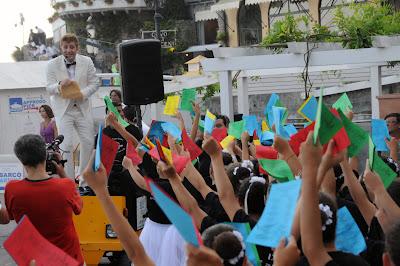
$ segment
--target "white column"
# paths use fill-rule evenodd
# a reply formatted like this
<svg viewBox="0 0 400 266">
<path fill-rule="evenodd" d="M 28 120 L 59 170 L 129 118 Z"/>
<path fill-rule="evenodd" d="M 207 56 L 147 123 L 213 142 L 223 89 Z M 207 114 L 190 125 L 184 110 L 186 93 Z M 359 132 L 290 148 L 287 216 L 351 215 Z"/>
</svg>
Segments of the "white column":
<svg viewBox="0 0 400 266">
<path fill-rule="evenodd" d="M 238 89 L 238 95 L 237 99 L 238 103 L 238 112 L 243 114 L 244 115 L 249 115 L 249 104 L 248 85 L 248 78 L 246 77 L 239 77 L 237 82 L 238 86 L 237 91 Z"/>
<path fill-rule="evenodd" d="M 221 114 L 228 116 L 233 122 L 233 103 L 232 84 L 231 71 L 225 71 L 223 72 L 219 72 L 220 90 L 220 98 Z"/>
<path fill-rule="evenodd" d="M 379 103 L 377 97 L 382 95 L 381 73 L 381 67 L 379 66 L 373 66 L 371 67 L 370 68 L 370 74 L 371 94 L 371 100 L 372 118 L 379 118 Z"/>
</svg>

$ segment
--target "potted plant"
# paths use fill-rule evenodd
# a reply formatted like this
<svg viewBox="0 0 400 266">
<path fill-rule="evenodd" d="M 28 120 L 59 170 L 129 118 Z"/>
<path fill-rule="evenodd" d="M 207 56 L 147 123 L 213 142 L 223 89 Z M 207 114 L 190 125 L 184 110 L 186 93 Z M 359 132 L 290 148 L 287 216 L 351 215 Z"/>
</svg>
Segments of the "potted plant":
<svg viewBox="0 0 400 266">
<path fill-rule="evenodd" d="M 111 5 L 113 2 L 113 0 L 104 0 L 106 4 L 107 4 Z"/>
<path fill-rule="evenodd" d="M 225 31 L 218 31 L 216 38 L 216 41 L 222 45 L 225 45 L 227 41 L 228 36 L 227 35 Z"/>
<path fill-rule="evenodd" d="M 89 6 L 93 5 L 93 0 L 82 0 L 82 2 L 87 3 L 85 4 Z"/>
<path fill-rule="evenodd" d="M 61 9 L 65 9 L 66 5 L 65 7 L 65 3 L 61 2 L 58 2 L 54 4 L 53 8 L 57 10 L 61 8 Z"/>
<path fill-rule="evenodd" d="M 73 7 L 78 7 L 79 5 L 78 1 L 73 1 L 75 0 L 71 1 L 70 2 Z"/>
<path fill-rule="evenodd" d="M 133 4 L 135 0 L 126 0 L 127 3 L 132 4 Z"/>
<path fill-rule="evenodd" d="M 400 45 L 400 12 L 393 12 L 393 13 L 382 18 L 383 20 L 383 28 L 382 35 L 372 36 L 372 43 L 373 47 L 377 47 L 381 48 L 385 47 L 396 46 Z"/>
</svg>

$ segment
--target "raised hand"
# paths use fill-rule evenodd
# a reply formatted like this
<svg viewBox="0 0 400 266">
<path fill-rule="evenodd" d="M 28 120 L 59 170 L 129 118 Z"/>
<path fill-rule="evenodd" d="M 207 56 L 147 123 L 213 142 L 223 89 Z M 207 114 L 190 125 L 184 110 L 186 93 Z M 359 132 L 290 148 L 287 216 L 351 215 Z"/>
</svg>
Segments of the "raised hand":
<svg viewBox="0 0 400 266">
<path fill-rule="evenodd" d="M 313 131 L 310 131 L 306 140 L 306 141 L 301 144 L 300 149 L 299 159 L 303 168 L 307 167 L 318 168 L 319 165 L 321 160 L 322 151 L 322 147 L 319 143 L 318 141 L 317 145 L 313 145 Z"/>
<path fill-rule="evenodd" d="M 179 177 L 173 165 L 167 164 L 161 161 L 159 161 L 157 165 L 157 166 L 160 170 L 162 175 L 166 178 L 171 179 L 175 178 L 179 178 Z"/>
<path fill-rule="evenodd" d="M 201 112 L 200 105 L 199 103 L 196 103 L 192 101 L 192 107 L 195 114 L 196 115 L 200 116 Z"/>
<path fill-rule="evenodd" d="M 223 266 L 223 262 L 222 260 L 215 251 L 211 249 L 204 246 L 199 246 L 201 247 L 197 248 L 190 244 L 188 244 L 187 247 L 187 253 L 188 257 L 187 264 L 189 266 Z"/>
<path fill-rule="evenodd" d="M 97 172 L 93 171 L 93 164 L 95 152 L 95 149 L 82 175 L 84 179 L 88 184 L 96 193 L 107 191 L 107 186 L 108 180 L 106 171 L 103 165 L 101 164 L 100 163 L 100 167 Z"/>
<path fill-rule="evenodd" d="M 277 247 L 274 252 L 274 266 L 288 266 L 295 265 L 298 261 L 300 256 L 300 252 L 297 246 L 296 240 L 292 235 L 289 242 L 286 246 L 286 239 L 282 239 Z"/>
<path fill-rule="evenodd" d="M 220 153 L 221 155 L 221 149 L 219 143 L 212 137 L 206 137 L 205 135 L 205 139 L 203 142 L 202 148 L 210 157 L 214 157 L 219 155 Z"/>
<path fill-rule="evenodd" d="M 128 169 L 134 166 L 131 159 L 125 156 L 124 157 L 122 162 L 122 166 L 126 169 Z"/>
<path fill-rule="evenodd" d="M 364 174 L 364 181 L 368 189 L 375 194 L 377 192 L 385 190 L 385 189 L 380 177 L 378 175 L 371 171 L 370 167 L 369 166 L 369 162 L 367 158 L 366 165 L 366 166 Z"/>
<path fill-rule="evenodd" d="M 335 144 L 334 140 L 332 139 L 331 139 L 328 144 L 328 147 L 324 155 L 322 156 L 321 167 L 324 171 L 326 171 L 343 161 L 347 156 L 347 151 L 348 150 L 344 149 L 335 155 L 333 155 L 333 151 Z"/>
<path fill-rule="evenodd" d="M 275 134 L 273 146 L 272 147 L 280 154 L 284 157 L 290 156 L 290 155 L 294 154 L 292 150 L 289 145 L 288 141 L 282 138 Z"/>
<path fill-rule="evenodd" d="M 116 115 L 112 112 L 111 111 L 107 114 L 106 119 L 106 121 L 108 125 L 114 125 L 115 123 L 119 123 L 118 122 Z"/>
</svg>

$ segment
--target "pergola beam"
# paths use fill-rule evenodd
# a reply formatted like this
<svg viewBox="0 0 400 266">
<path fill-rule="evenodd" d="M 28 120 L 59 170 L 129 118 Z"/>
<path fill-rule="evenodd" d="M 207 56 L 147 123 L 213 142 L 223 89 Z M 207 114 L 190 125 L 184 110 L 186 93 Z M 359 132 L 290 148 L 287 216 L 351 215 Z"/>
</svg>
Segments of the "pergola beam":
<svg viewBox="0 0 400 266">
<path fill-rule="evenodd" d="M 202 60 L 201 63 L 204 70 L 209 72 L 216 71 L 228 71 L 267 69 L 288 68 L 305 67 L 304 54 L 278 54 L 276 55 L 242 56 L 242 57 L 215 58 Z M 375 48 L 353 49 L 322 51 L 315 51 L 310 54 L 309 66 L 325 66 L 346 65 L 379 63 L 387 61 L 400 61 L 400 45 L 387 48 Z"/>
</svg>

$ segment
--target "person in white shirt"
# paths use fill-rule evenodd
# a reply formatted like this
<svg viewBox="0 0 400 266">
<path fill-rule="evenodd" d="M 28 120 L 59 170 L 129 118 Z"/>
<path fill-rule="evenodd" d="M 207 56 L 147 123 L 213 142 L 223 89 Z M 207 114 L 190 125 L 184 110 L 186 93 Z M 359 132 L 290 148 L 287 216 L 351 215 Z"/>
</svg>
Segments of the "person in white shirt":
<svg viewBox="0 0 400 266">
<path fill-rule="evenodd" d="M 59 147 L 65 151 L 64 156 L 68 161 L 65 166 L 66 174 L 73 179 L 75 176 L 74 166 L 72 158 L 73 148 L 73 127 L 77 131 L 80 142 L 80 149 L 79 174 L 82 173 L 89 160 L 94 140 L 94 123 L 91 112 L 90 96 L 98 90 L 98 79 L 96 76 L 96 70 L 92 61 L 89 57 L 77 54 L 79 47 L 78 40 L 76 36 L 72 34 L 66 34 L 61 38 L 60 45 L 62 55 L 50 60 L 47 67 L 47 85 L 46 90 L 51 95 L 50 100 L 54 112 L 59 134 L 64 135 L 64 140 Z M 66 99 L 61 96 L 61 87 L 70 85 L 72 80 L 76 81 L 80 88 L 81 94 L 72 99 Z M 87 185 L 81 180 L 81 186 Z"/>
</svg>

